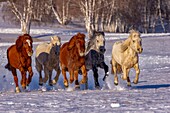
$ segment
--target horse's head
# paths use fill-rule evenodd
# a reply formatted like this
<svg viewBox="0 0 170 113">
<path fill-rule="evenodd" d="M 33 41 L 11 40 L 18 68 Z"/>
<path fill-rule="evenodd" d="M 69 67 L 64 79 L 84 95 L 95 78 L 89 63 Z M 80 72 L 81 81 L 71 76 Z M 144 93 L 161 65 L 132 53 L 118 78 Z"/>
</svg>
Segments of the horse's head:
<svg viewBox="0 0 170 113">
<path fill-rule="evenodd" d="M 80 33 L 76 34 L 78 35 L 73 36 L 69 42 L 68 47 L 69 50 L 73 48 L 75 45 L 78 50 L 78 52 L 81 57 L 85 55 L 85 35 Z"/>
<path fill-rule="evenodd" d="M 33 46 L 32 45 L 33 41 L 31 36 L 29 34 L 25 34 L 23 35 L 18 37 L 18 39 L 16 41 L 16 47 L 18 52 L 22 52 L 23 50 L 26 51 L 26 52 L 28 56 L 32 56 L 33 52 L 32 48 Z"/>
<path fill-rule="evenodd" d="M 131 48 L 138 53 L 142 53 L 143 50 L 142 45 L 142 40 L 140 36 L 140 33 L 139 32 L 135 30 L 131 30 L 130 32 L 130 36 L 129 37 L 131 38 L 130 45 Z"/>
<path fill-rule="evenodd" d="M 105 43 L 104 32 L 94 32 L 94 39 L 95 37 L 94 41 L 95 39 L 94 45 L 95 43 L 96 48 L 100 53 L 104 53 L 106 51 L 105 47 Z"/>
<path fill-rule="evenodd" d="M 60 37 L 56 36 L 52 36 L 54 37 L 51 37 L 51 43 L 54 49 L 56 55 L 59 55 L 60 51 L 61 41 Z"/>
</svg>

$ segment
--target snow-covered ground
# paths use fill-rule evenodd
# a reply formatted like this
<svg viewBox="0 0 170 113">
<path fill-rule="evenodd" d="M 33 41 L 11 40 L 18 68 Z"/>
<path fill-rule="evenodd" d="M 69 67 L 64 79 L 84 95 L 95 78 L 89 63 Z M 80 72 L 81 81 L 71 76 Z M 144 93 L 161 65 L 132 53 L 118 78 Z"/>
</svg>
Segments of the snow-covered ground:
<svg viewBox="0 0 170 113">
<path fill-rule="evenodd" d="M 53 87 L 46 85 L 47 91 L 42 92 L 38 84 L 38 74 L 35 68 L 35 50 L 32 58 L 33 62 L 32 64 L 34 73 L 33 79 L 29 87 L 29 91 L 22 91 L 22 93 L 15 93 L 14 91 L 15 87 L 12 74 L 3 67 L 7 64 L 6 51 L 9 46 L 14 43 L 19 32 L 17 28 L 0 28 L 0 93 L 0 112 L 5 113 L 5 112 L 14 113 L 26 112 L 43 113 L 55 112 L 84 113 L 90 112 L 95 113 L 101 113 L 105 112 L 110 113 L 117 112 L 124 113 L 131 113 L 135 112 L 142 113 L 155 113 L 159 112 L 166 113 L 170 112 L 170 34 L 142 34 L 142 42 L 144 50 L 140 56 L 139 54 L 141 72 L 140 76 L 139 83 L 136 85 L 132 83 L 132 87 L 126 87 L 126 81 L 121 80 L 119 75 L 119 85 L 114 87 L 113 81 L 113 77 L 112 73 L 106 80 L 106 83 L 102 81 L 104 74 L 103 70 L 99 69 L 99 81 L 102 89 L 94 89 L 93 75 L 92 71 L 88 71 L 88 81 L 89 85 L 87 90 L 83 90 L 83 84 L 80 90 L 74 89 L 74 85 L 72 85 L 67 89 L 64 88 L 63 83 L 63 78 L 61 74 L 57 84 Z M 38 29 L 36 28 L 31 31 L 31 33 L 34 38 L 34 50 L 39 43 L 50 40 L 50 36 L 55 34 L 60 36 L 62 39 L 62 43 L 68 41 L 72 36 L 78 32 L 78 30 L 72 29 L 73 30 L 66 29 L 61 30 L 57 29 L 46 28 Z M 117 40 L 125 39 L 129 34 L 120 34 L 106 33 L 106 47 L 105 60 L 111 71 L 110 61 L 111 59 L 111 51 L 113 43 Z M 133 81 L 136 72 L 132 69 L 130 72 L 131 81 Z M 86 33 L 84 30 L 80 30 L 80 32 Z M 18 77 L 21 77 L 18 70 Z M 79 79 L 81 79 L 81 75 L 79 75 Z M 55 75 L 55 72 L 52 73 Z"/>
</svg>

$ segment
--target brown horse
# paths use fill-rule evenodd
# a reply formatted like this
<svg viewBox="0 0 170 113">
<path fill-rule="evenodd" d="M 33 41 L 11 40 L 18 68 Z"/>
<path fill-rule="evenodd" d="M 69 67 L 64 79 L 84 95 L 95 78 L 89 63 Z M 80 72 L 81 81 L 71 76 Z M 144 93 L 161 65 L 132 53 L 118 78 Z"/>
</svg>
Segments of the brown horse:
<svg viewBox="0 0 170 113">
<path fill-rule="evenodd" d="M 32 60 L 31 62 L 31 57 L 33 53 L 32 46 L 33 41 L 30 35 L 26 34 L 23 35 L 18 37 L 18 39 L 17 39 L 15 44 L 11 46 L 7 49 L 7 56 L 8 62 L 6 66 L 4 67 L 6 68 L 11 71 L 12 71 L 13 77 L 14 77 L 14 81 L 16 86 L 16 92 L 20 92 L 20 89 L 18 85 L 18 79 L 16 71 L 16 69 L 19 69 L 20 73 L 21 71 L 22 78 L 20 83 L 21 83 L 23 89 L 25 89 L 27 84 L 28 86 L 31 81 L 33 74 L 31 64 Z M 27 80 L 26 74 L 27 70 L 29 72 L 29 76 Z"/>
<path fill-rule="evenodd" d="M 68 80 L 66 76 L 66 71 L 68 71 L 70 75 L 70 82 L 71 84 L 74 80 L 75 78 L 75 85 L 79 86 L 78 77 L 78 71 L 81 70 L 83 77 L 83 78 L 80 83 L 82 83 L 80 84 L 86 83 L 87 75 L 85 63 L 85 35 L 80 33 L 78 33 L 78 34 L 72 37 L 69 42 L 67 42 L 64 44 L 62 46 L 60 50 L 60 54 L 59 58 L 61 66 L 62 72 L 64 79 L 64 83 L 65 87 L 68 87 Z"/>
</svg>

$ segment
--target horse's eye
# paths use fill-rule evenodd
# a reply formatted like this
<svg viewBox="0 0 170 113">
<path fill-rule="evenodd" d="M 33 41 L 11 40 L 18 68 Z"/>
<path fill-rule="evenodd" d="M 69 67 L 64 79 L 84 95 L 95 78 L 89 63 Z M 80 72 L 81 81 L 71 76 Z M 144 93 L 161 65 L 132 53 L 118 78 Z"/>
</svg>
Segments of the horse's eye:
<svg viewBox="0 0 170 113">
<path fill-rule="evenodd" d="M 99 40 L 96 41 L 99 42 Z"/>
<path fill-rule="evenodd" d="M 133 40 L 133 43 L 135 43 L 135 40 Z"/>
</svg>

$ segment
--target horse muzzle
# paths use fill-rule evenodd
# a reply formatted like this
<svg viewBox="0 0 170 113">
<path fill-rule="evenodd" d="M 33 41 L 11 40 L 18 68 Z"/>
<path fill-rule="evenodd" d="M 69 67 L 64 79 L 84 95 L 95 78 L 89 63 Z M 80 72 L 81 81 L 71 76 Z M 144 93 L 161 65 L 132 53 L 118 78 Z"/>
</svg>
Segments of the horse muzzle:
<svg viewBox="0 0 170 113">
<path fill-rule="evenodd" d="M 139 54 L 143 52 L 143 48 L 141 48 L 137 49 L 137 50 Z"/>
<path fill-rule="evenodd" d="M 85 55 L 85 53 L 83 52 L 79 52 L 80 57 L 86 56 Z"/>
<path fill-rule="evenodd" d="M 60 53 L 61 52 L 54 52 L 56 53 L 54 54 L 58 56 Z"/>
<path fill-rule="evenodd" d="M 33 54 L 33 52 L 27 52 L 28 56 L 32 56 Z"/>
<path fill-rule="evenodd" d="M 100 46 L 99 51 L 102 53 L 104 53 L 106 50 L 104 46 Z"/>
</svg>

